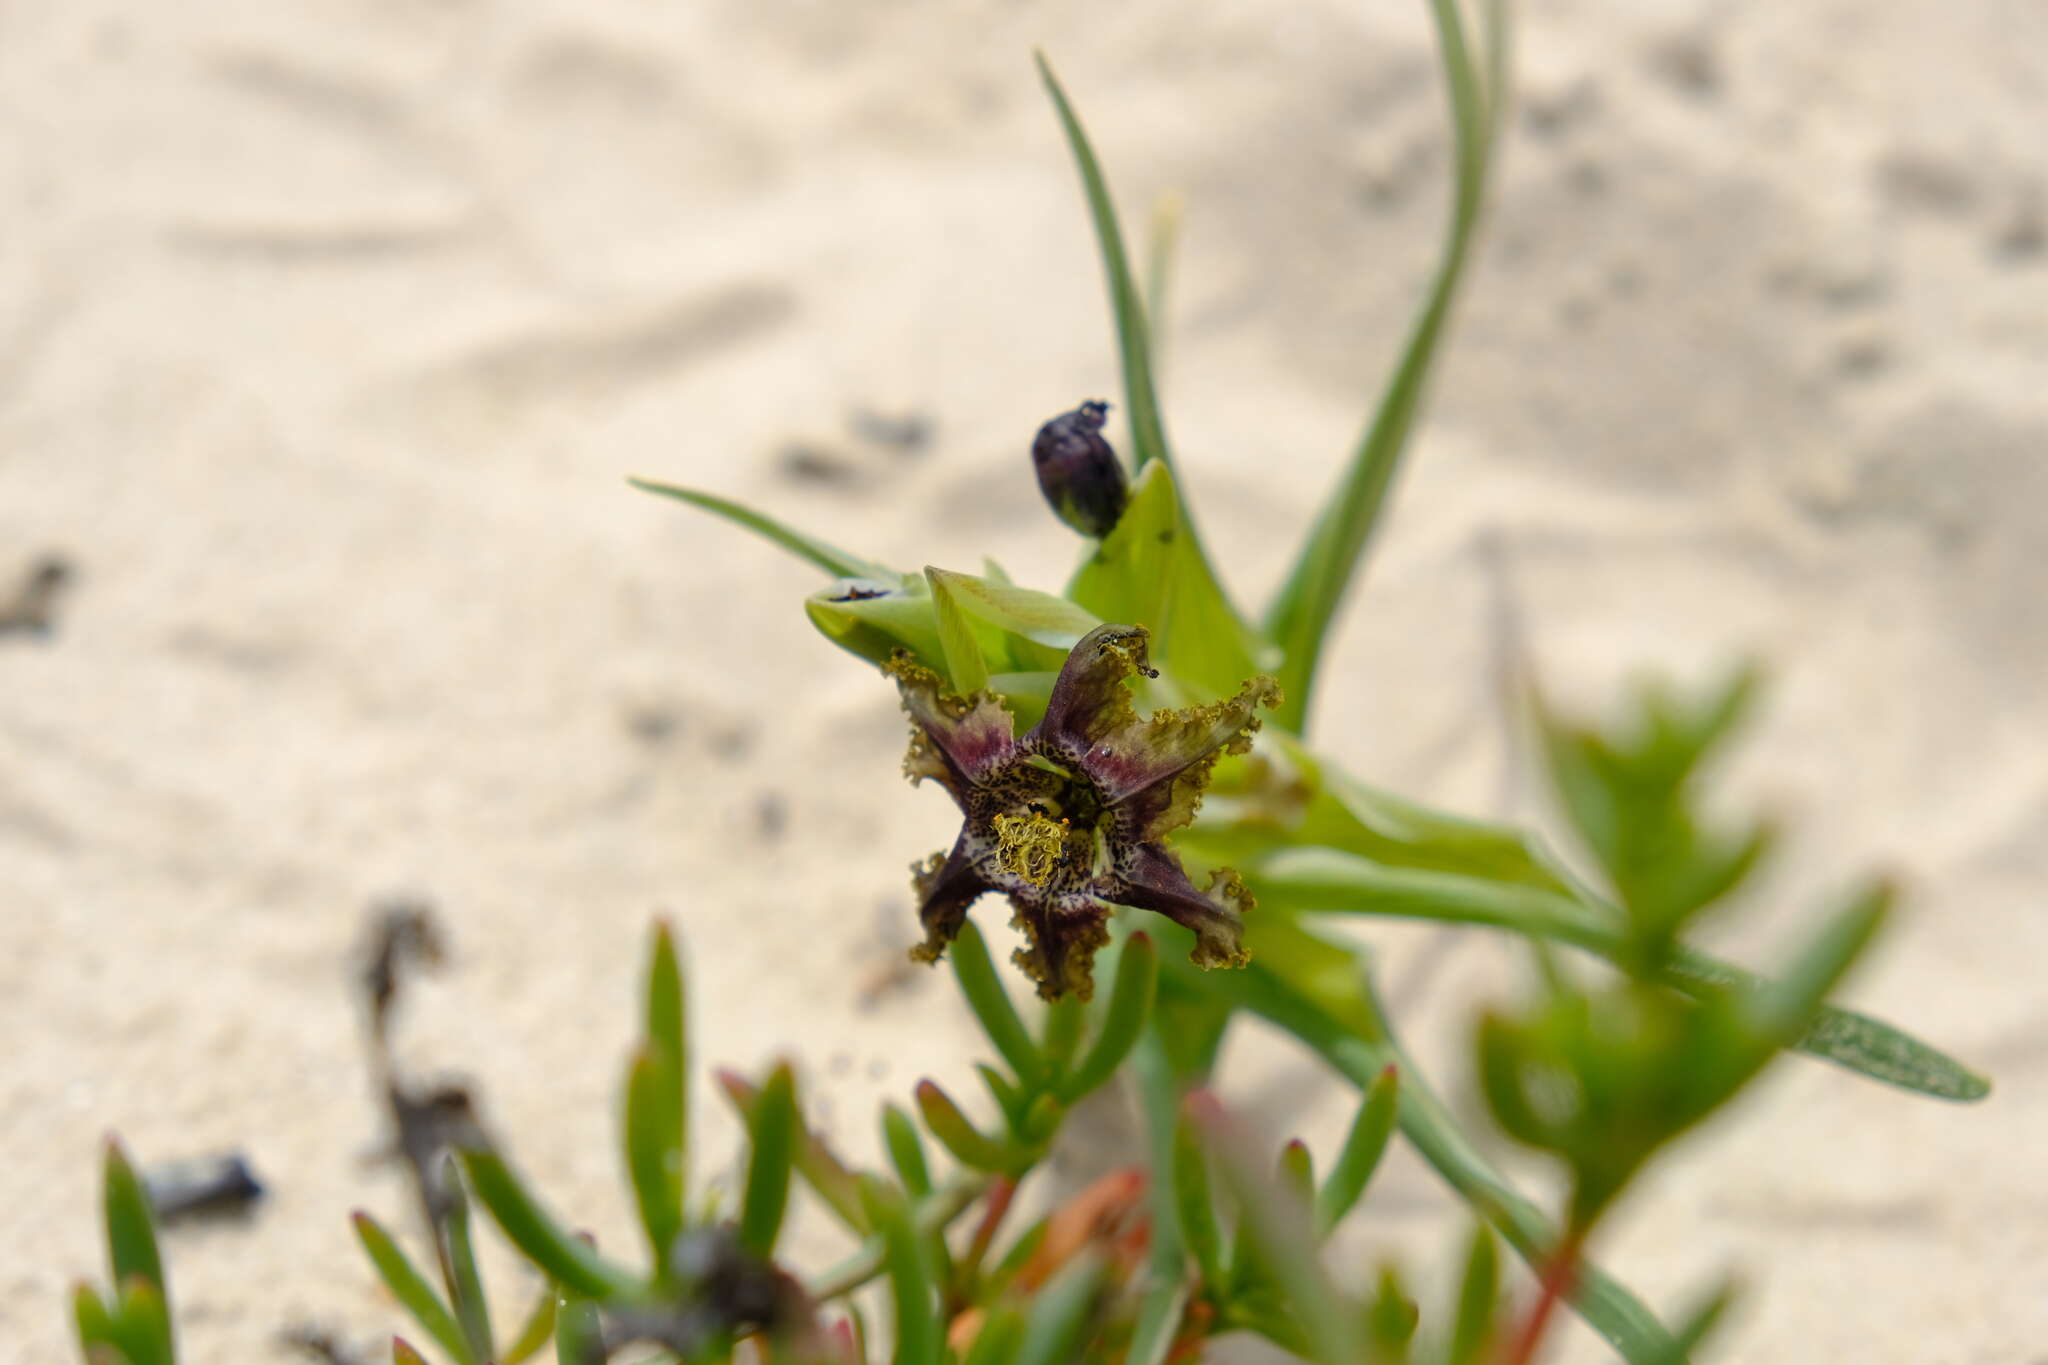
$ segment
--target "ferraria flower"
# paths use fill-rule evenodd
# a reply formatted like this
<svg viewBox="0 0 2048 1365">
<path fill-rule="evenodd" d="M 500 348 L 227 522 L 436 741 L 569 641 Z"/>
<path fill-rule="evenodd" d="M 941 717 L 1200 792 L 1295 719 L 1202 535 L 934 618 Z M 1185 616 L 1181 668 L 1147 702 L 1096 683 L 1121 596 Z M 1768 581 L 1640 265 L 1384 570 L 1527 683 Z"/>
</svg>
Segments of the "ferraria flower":
<svg viewBox="0 0 2048 1365">
<path fill-rule="evenodd" d="M 944 785 L 964 814 L 963 827 L 952 849 L 913 867 L 926 941 L 911 952 L 915 959 L 935 963 L 957 934 L 973 901 L 990 891 L 1007 894 L 1029 943 L 1015 958 L 1047 1000 L 1091 994 L 1093 956 L 1106 941 L 1110 904 L 1160 912 L 1195 933 L 1192 961 L 1204 967 L 1244 965 L 1240 918 L 1253 902 L 1236 873 L 1219 867 L 1198 891 L 1164 839 L 1191 821 L 1218 755 L 1245 752 L 1260 722 L 1255 710 L 1278 703 L 1279 689 L 1271 678 L 1253 677 L 1234 697 L 1205 706 L 1161 710 L 1140 721 L 1126 685 L 1134 675 L 1158 676 L 1147 664 L 1148 633 L 1140 626 L 1102 625 L 1077 643 L 1059 673 L 1042 721 L 1020 737 L 1001 698 L 985 690 L 965 699 L 945 693 L 941 678 L 900 650 L 887 665 L 914 725 L 904 770 L 914 783 L 930 777 Z"/>
</svg>

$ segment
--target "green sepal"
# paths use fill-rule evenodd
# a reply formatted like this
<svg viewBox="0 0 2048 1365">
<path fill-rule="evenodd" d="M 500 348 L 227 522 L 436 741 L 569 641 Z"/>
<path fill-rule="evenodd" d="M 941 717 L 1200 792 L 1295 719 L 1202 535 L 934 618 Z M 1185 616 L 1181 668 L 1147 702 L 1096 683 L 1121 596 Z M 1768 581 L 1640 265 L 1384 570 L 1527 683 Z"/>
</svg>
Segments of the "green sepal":
<svg viewBox="0 0 2048 1365">
<path fill-rule="evenodd" d="M 423 1276 L 388 1232 L 369 1213 L 358 1211 L 351 1217 L 356 1234 L 380 1279 L 418 1325 L 459 1365 L 469 1365 L 475 1359 L 466 1338 L 453 1313 L 434 1286 Z"/>
<path fill-rule="evenodd" d="M 1114 530 L 1093 549 L 1068 584 L 1067 595 L 1101 620 L 1139 624 L 1151 631 L 1151 663 L 1185 693 L 1205 698 L 1233 695 L 1250 676 L 1269 670 L 1273 658 L 1230 603 L 1195 540 L 1166 465 L 1148 467 L 1136 481 L 1128 508 Z"/>
<path fill-rule="evenodd" d="M 988 665 L 970 624 L 961 609 L 950 583 L 953 576 L 928 566 L 925 571 L 948 678 L 956 695 L 967 697 L 987 689 L 989 680 Z"/>
</svg>

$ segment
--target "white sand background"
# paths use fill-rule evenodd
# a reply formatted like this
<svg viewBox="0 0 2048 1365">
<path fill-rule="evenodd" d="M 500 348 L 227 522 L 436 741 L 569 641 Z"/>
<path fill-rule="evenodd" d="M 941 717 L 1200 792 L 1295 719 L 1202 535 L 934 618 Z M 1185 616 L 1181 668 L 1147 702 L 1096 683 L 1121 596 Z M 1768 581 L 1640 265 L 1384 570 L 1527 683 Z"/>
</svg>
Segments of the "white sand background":
<svg viewBox="0 0 2048 1365">
<path fill-rule="evenodd" d="M 1267 590 L 1359 425 L 1434 254 L 1445 202 L 1445 121 L 1420 3 L 855 4 L 310 0 L 294 3 L 0 4 L 0 576 L 56 550 L 79 570 L 51 640 L 0 639 L 0 1359 L 67 1359 L 66 1286 L 97 1267 L 96 1143 L 117 1130 L 142 1161 L 242 1148 L 273 1189 L 253 1221 L 174 1232 L 167 1247 L 188 1361 L 278 1359 L 283 1326 L 316 1321 L 365 1351 L 401 1322 L 352 1245 L 351 1206 L 405 1219 L 364 1067 L 350 958 L 373 897 L 414 891 L 439 905 L 457 957 L 404 1020 L 416 1064 L 470 1076 L 494 1128 L 553 1203 L 629 1247 L 613 1113 L 649 917 L 665 910 L 688 939 L 700 1056 L 744 1069 L 799 1058 L 812 1114 L 853 1156 L 872 1157 L 874 1106 L 929 1073 L 967 1093 L 975 1037 L 942 975 L 861 1002 L 913 936 L 903 868 L 950 835 L 945 797 L 898 782 L 902 724 L 887 686 L 812 634 L 797 606 L 817 577 L 731 528 L 624 488 L 631 471 L 725 490 L 891 562 L 973 568 L 992 553 L 1024 581 L 1056 586 L 1077 546 L 1038 506 L 1023 453 L 1039 420 L 1116 385 L 1102 286 L 1073 173 L 1028 61 L 1042 43 L 1067 77 L 1137 229 L 1156 194 L 1187 197 L 1165 396 L 1205 532 L 1248 600 Z M 1388 534 L 1346 616 L 1319 703 L 1320 738 L 1365 778 L 1466 810 L 1542 815 L 1511 783 L 1489 674 L 1489 536 L 1547 678 L 1573 698 L 1605 698 L 1642 666 L 1695 677 L 1750 651 L 1778 678 L 1733 784 L 1777 803 L 1797 837 L 1730 947 L 1755 956 L 1787 941 L 1856 869 L 1889 864 L 1914 886 L 1910 910 L 1849 995 L 1995 1073 L 1998 1093 L 1974 1109 L 1913 1099 L 1797 1059 L 1661 1169 L 1600 1248 L 1621 1276 L 1666 1307 L 1736 1266 L 1752 1287 L 1723 1359 L 2010 1365 L 2048 1351 L 2048 851 L 2048 13 L 2034 0 L 1617 5 L 1551 0 L 1523 12 L 1520 96 L 1486 244 Z M 1428 936 L 1367 925 L 1445 1087 L 1470 1109 L 1457 1028 L 1514 954 L 1476 936 L 1425 980 L 1411 976 Z M 1436 1266 L 1453 1254 L 1458 1209 L 1417 1161 L 1389 1169 L 1344 1245 L 1358 1274 L 1389 1253 Z M 1302 1126 L 1326 1154 L 1340 1118 L 1312 1066 L 1256 1044 L 1231 1051 L 1224 1087 L 1275 1133 Z M 852 433 L 857 412 L 926 414 L 934 438 L 909 456 Z M 724 1178 L 734 1133 L 702 1074 L 700 1170 Z M 1079 1174 L 1130 1157 L 1107 1120 L 1065 1160 Z M 817 1265 L 843 1246 L 812 1218 L 798 1246 Z M 793 477 L 793 446 L 840 477 Z M 1606 1358 L 1581 1332 L 1555 1358 Z"/>
</svg>

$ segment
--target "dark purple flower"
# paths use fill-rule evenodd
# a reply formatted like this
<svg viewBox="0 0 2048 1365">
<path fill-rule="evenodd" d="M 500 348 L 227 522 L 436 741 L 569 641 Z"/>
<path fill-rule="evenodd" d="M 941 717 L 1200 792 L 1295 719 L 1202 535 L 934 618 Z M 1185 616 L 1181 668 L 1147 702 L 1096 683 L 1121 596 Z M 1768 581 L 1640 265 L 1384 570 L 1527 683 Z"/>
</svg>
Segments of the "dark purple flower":
<svg viewBox="0 0 2048 1365">
<path fill-rule="evenodd" d="M 1107 536 L 1122 516 L 1129 498 L 1124 468 L 1102 432 L 1109 405 L 1100 401 L 1090 401 L 1045 423 L 1036 434 L 1031 452 L 1042 493 L 1058 516 L 1078 533 L 1097 539 Z"/>
<path fill-rule="evenodd" d="M 914 783 L 930 776 L 944 785 L 964 813 L 963 827 L 953 847 L 913 869 L 926 940 L 912 957 L 934 963 L 956 936 L 971 904 L 986 891 L 1007 894 L 1030 944 L 1015 957 L 1047 1000 L 1091 994 L 1094 952 L 1107 941 L 1108 906 L 1121 905 L 1159 912 L 1196 934 L 1191 960 L 1204 967 L 1244 965 L 1240 917 L 1253 901 L 1235 872 L 1216 868 L 1204 890 L 1195 888 L 1164 838 L 1191 821 L 1217 756 L 1248 750 L 1260 705 L 1276 706 L 1280 690 L 1270 677 L 1253 677 L 1235 697 L 1206 706 L 1160 710 L 1140 720 L 1126 684 L 1134 675 L 1157 676 L 1147 665 L 1147 631 L 1140 626 L 1102 625 L 1080 640 L 1059 672 L 1043 720 L 1020 738 L 1001 698 L 986 690 L 966 699 L 946 694 L 939 676 L 901 651 L 884 668 L 897 682 L 914 727 L 904 770 Z"/>
</svg>

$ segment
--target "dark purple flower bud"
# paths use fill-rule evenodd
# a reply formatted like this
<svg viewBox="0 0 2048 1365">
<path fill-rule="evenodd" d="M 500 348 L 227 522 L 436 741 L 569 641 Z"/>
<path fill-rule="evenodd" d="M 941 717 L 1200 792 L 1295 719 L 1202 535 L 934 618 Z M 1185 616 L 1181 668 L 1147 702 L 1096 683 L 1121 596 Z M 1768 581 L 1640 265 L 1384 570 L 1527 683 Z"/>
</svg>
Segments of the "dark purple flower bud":
<svg viewBox="0 0 2048 1365">
<path fill-rule="evenodd" d="M 1102 433 L 1109 405 L 1100 401 L 1090 401 L 1043 424 L 1033 441 L 1032 455 L 1042 492 L 1057 515 L 1080 534 L 1099 539 L 1109 534 L 1120 518 L 1129 498 L 1124 468 Z"/>
</svg>

